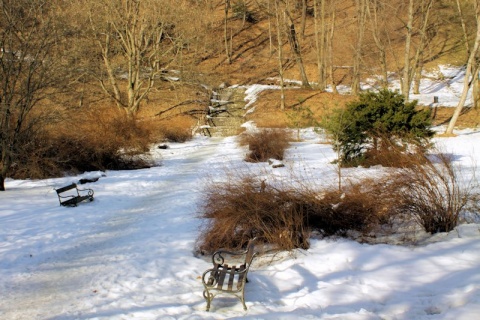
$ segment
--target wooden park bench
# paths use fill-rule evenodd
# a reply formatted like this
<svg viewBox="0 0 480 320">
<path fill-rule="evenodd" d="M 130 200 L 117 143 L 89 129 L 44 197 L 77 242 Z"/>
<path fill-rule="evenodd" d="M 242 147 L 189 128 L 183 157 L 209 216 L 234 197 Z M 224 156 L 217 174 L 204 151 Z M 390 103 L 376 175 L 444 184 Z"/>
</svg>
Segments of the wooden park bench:
<svg viewBox="0 0 480 320">
<path fill-rule="evenodd" d="M 246 251 L 237 252 L 233 252 L 222 250 L 217 251 L 212 255 L 213 268 L 206 270 L 201 278 L 205 289 L 203 293 L 207 303 L 206 311 L 209 311 L 211 303 L 215 295 L 221 293 L 232 294 L 239 298 L 242 303 L 245 311 L 247 308 L 245 304 L 244 291 L 245 283 L 248 282 L 247 275 L 253 259 L 259 253 L 254 251 L 254 246 L 255 238 L 249 241 Z M 229 263 L 224 262 L 226 257 L 230 259 Z"/>
<path fill-rule="evenodd" d="M 94 191 L 91 189 L 78 189 L 76 184 L 74 183 L 56 190 L 59 200 L 61 206 L 65 206 L 74 207 L 79 203 L 86 200 L 93 201 L 93 197 Z"/>
</svg>

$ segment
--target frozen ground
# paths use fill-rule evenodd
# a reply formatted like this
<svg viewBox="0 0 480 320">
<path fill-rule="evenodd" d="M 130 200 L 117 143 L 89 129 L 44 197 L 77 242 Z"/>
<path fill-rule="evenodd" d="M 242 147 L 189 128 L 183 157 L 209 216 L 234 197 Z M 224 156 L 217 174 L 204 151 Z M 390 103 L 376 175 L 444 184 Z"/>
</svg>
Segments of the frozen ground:
<svg viewBox="0 0 480 320">
<path fill-rule="evenodd" d="M 305 130 L 302 142 L 293 143 L 287 154 L 284 168 L 273 169 L 266 164 L 248 164 L 242 161 L 245 150 L 237 146 L 235 137 L 210 139 L 200 136 L 184 144 L 171 144 L 167 150 L 152 148 L 152 154 L 162 165 L 150 169 L 130 171 L 90 172 L 79 176 L 42 180 L 6 180 L 7 191 L 0 193 L 0 319 L 53 319 L 57 320 L 90 319 L 370 319 L 448 319 L 463 320 L 478 319 L 480 312 L 480 224 L 464 224 L 451 233 L 437 235 L 416 246 L 374 245 L 361 244 L 348 240 L 312 239 L 309 251 L 299 250 L 290 255 L 260 257 L 253 265 L 246 290 L 247 312 L 235 298 L 218 296 L 213 300 L 211 312 L 206 312 L 200 275 L 210 266 L 207 259 L 194 256 L 193 251 L 200 223 L 196 216 L 206 180 L 223 178 L 226 170 L 248 170 L 268 179 L 289 179 L 294 172 L 317 183 L 335 184 L 336 171 L 330 163 L 335 157 L 330 145 L 321 143 L 322 138 L 310 130 Z M 434 139 L 444 151 L 454 154 L 455 163 L 471 176 L 480 160 L 480 132 L 473 129 L 460 132 L 456 138 Z M 95 190 L 95 201 L 72 208 L 60 207 L 54 189 L 83 178 L 101 177 L 97 182 L 84 185 Z M 373 177 L 381 173 L 381 167 L 355 171 Z"/>
<path fill-rule="evenodd" d="M 200 276 L 209 266 L 207 261 L 192 254 L 200 222 L 195 216 L 205 180 L 223 174 L 225 167 L 252 170 L 266 176 L 288 177 L 292 171 L 308 171 L 309 178 L 330 183 L 334 181 L 335 173 L 329 162 L 335 157 L 329 145 L 316 143 L 321 139 L 310 130 L 303 134 L 306 141 L 293 144 L 285 161 L 287 167 L 273 170 L 265 164 L 253 165 L 242 162 L 244 150 L 238 147 L 234 138 L 210 139 L 199 137 L 185 144 L 172 144 L 168 150 L 155 149 L 153 153 L 162 158 L 162 166 L 144 170 L 107 172 L 96 183 L 86 184 L 95 190 L 95 201 L 72 208 L 59 207 L 54 189 L 84 177 L 102 176 L 95 172 L 76 177 L 31 181 L 7 180 L 7 192 L 0 194 L 0 319 L 221 319 L 228 318 L 279 319 L 473 319 L 480 314 L 480 226 L 476 224 L 464 225 L 453 232 L 436 236 L 435 241 L 414 247 L 360 244 L 347 240 L 312 240 L 311 249 L 282 257 L 266 257 L 256 260 L 246 291 L 248 311 L 244 311 L 236 299 L 218 297 L 214 299 L 211 313 L 206 313 Z M 479 131 L 462 132 L 458 137 L 438 140 L 444 147 L 456 155 L 458 165 L 468 168 L 480 160 L 480 151 L 475 148 L 480 138 Z M 379 173 L 378 169 L 361 169 L 371 177 Z"/>
</svg>

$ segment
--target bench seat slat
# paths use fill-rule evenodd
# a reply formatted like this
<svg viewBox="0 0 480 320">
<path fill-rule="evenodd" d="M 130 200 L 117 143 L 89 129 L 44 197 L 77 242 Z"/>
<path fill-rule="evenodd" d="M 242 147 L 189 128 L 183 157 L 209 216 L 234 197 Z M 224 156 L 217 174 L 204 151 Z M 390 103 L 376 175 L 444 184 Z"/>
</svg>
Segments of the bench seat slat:
<svg viewBox="0 0 480 320">
<path fill-rule="evenodd" d="M 228 266 L 229 265 L 225 264 L 222 269 L 219 270 L 219 275 L 217 288 L 220 289 L 222 289 L 225 278 L 228 271 Z"/>
<path fill-rule="evenodd" d="M 219 264 L 215 264 L 210 277 L 207 283 L 208 286 L 213 286 L 215 282 L 215 279 L 218 278 L 218 269 L 220 265 Z"/>
<path fill-rule="evenodd" d="M 231 291 L 232 291 L 232 288 L 235 276 L 236 266 L 234 266 L 236 265 L 232 266 L 230 271 L 228 283 L 228 290 Z"/>
<path fill-rule="evenodd" d="M 245 277 L 246 273 L 244 272 L 243 272 L 246 268 L 245 264 L 244 264 L 239 267 L 239 272 L 240 272 L 238 281 L 237 285 L 237 289 L 241 289 L 243 285 L 243 280 Z"/>
</svg>

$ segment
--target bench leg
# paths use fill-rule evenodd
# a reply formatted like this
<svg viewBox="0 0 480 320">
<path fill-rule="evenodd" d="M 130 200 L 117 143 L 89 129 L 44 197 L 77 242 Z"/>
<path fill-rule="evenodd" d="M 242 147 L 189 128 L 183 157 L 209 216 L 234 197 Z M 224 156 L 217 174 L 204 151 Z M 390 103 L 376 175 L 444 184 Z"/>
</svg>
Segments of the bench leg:
<svg viewBox="0 0 480 320">
<path fill-rule="evenodd" d="M 241 301 L 243 305 L 244 310 L 245 310 L 246 312 L 247 308 L 245 303 L 244 290 L 242 290 L 242 294 L 240 298 Z"/>
<path fill-rule="evenodd" d="M 207 311 L 209 311 L 212 299 L 213 299 L 213 295 L 209 293 L 209 292 L 206 288 L 203 293 L 204 298 L 205 298 L 207 303 L 206 310 Z"/>
</svg>

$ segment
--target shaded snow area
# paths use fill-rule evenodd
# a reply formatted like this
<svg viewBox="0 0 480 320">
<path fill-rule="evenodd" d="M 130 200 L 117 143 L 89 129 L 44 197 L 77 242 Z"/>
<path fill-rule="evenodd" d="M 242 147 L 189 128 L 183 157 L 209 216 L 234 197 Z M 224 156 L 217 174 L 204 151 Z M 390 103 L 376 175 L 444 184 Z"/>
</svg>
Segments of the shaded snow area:
<svg viewBox="0 0 480 320">
<path fill-rule="evenodd" d="M 159 162 L 159 166 L 145 170 L 93 172 L 78 176 L 34 181 L 24 180 L 6 180 L 7 191 L 0 194 L 0 319 L 251 319 L 448 319 L 463 320 L 478 319 L 480 312 L 480 224 L 465 224 L 450 233 L 437 235 L 417 246 L 370 245 L 342 239 L 311 239 L 311 249 L 273 256 L 264 255 L 256 259 L 250 271 L 246 290 L 247 312 L 237 298 L 219 295 L 213 300 L 211 311 L 206 313 L 201 274 L 211 266 L 207 257 L 195 257 L 194 248 L 201 221 L 196 217 L 205 183 L 212 179 L 227 179 L 225 171 L 245 170 L 267 179 L 289 179 L 293 172 L 317 184 L 335 184 L 336 171 L 331 161 L 336 157 L 329 144 L 321 143 L 323 138 L 310 129 L 303 132 L 304 141 L 291 144 L 284 161 L 285 167 L 273 169 L 267 164 L 251 164 L 243 161 L 246 150 L 238 146 L 235 137 L 215 138 L 196 137 L 185 144 L 170 144 L 168 149 L 152 148 L 152 154 Z M 472 176 L 475 163 L 480 163 L 480 131 L 460 131 L 458 137 L 435 140 L 444 150 L 453 154 L 456 163 Z M 55 189 L 80 179 L 100 177 L 97 182 L 84 185 L 95 190 L 95 201 L 80 204 L 77 208 L 60 208 Z M 371 178 L 382 173 L 382 168 L 354 169 Z"/>
</svg>

